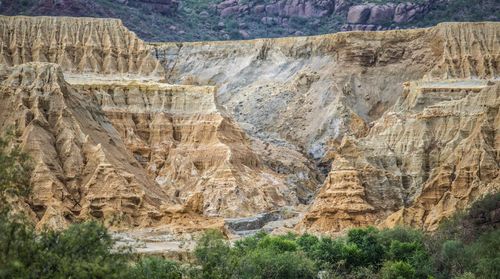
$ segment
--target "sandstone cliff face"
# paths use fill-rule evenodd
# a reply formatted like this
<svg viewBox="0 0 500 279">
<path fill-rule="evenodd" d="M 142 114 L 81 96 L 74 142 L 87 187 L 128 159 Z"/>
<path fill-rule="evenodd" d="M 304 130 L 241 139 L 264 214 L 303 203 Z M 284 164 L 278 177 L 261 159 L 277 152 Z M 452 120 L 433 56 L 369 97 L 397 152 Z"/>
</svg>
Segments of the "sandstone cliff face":
<svg viewBox="0 0 500 279">
<path fill-rule="evenodd" d="M 384 226 L 393 226 L 397 224 L 409 225 L 430 230 L 436 229 L 440 221 L 457 211 L 465 208 L 476 199 L 486 193 L 500 191 L 500 163 L 498 155 L 499 144 L 500 114 L 500 87 L 498 83 L 494 85 L 486 85 L 487 81 L 461 81 L 419 82 L 408 84 L 400 101 L 379 120 L 375 122 L 367 137 L 358 140 L 345 138 L 339 147 L 334 150 L 332 169 L 322 189 L 299 228 L 323 232 L 337 232 L 349 227 L 379 223 Z M 346 203 L 345 195 L 349 195 L 354 202 L 348 203 L 346 207 L 340 206 Z M 346 167 L 352 175 L 345 177 Z M 340 186 L 344 186 L 341 192 L 335 192 Z M 396 211 L 385 220 L 387 215 Z M 338 218 L 339 213 L 346 215 Z M 352 223 L 345 223 L 345 219 Z"/>
<path fill-rule="evenodd" d="M 497 23 L 466 23 L 460 24 L 443 24 L 434 28 L 405 31 L 347 33 L 315 37 L 248 41 L 240 43 L 228 42 L 178 44 L 154 44 L 155 54 L 165 66 L 168 81 L 220 85 L 219 99 L 229 110 L 246 131 L 264 141 L 280 142 L 297 146 L 313 158 L 322 159 L 321 164 L 327 165 L 333 159 L 333 165 L 326 180 L 299 229 L 323 232 L 337 232 L 349 227 L 378 223 L 392 213 L 403 207 L 409 207 L 419 199 L 419 194 L 431 178 L 432 171 L 441 167 L 443 163 L 416 158 L 414 149 L 405 153 L 396 153 L 395 147 L 382 138 L 374 138 L 377 122 L 367 124 L 377 119 L 402 96 L 406 96 L 408 91 L 402 85 L 405 81 L 424 79 L 431 83 L 451 79 L 494 79 L 498 77 L 500 54 L 497 40 L 500 30 Z M 445 209 L 436 202 L 428 204 L 428 208 L 435 208 L 435 217 L 422 217 L 415 225 L 431 229 L 451 212 L 468 204 L 480 195 L 496 188 L 496 184 L 484 182 L 485 186 L 460 202 Z M 409 134 L 400 144 L 423 147 L 436 140 L 445 143 L 452 140 L 452 136 L 434 140 L 432 134 L 424 133 L 422 127 L 396 128 L 392 122 L 379 131 Z M 463 90 L 450 80 L 449 88 L 440 93 L 419 98 L 419 110 L 438 102 L 463 98 L 470 92 L 454 93 Z M 415 113 L 405 106 L 406 111 L 398 114 L 405 126 Z M 437 134 L 450 133 L 456 128 L 445 124 L 434 124 L 441 127 Z M 457 182 L 463 190 L 475 187 L 468 181 Z M 481 104 L 470 103 L 470 110 L 481 109 Z M 398 112 L 404 108 L 395 106 L 391 111 Z M 247 103 L 258 103 L 259 107 L 250 107 Z M 492 173 L 485 181 L 497 177 Z M 474 121 L 464 115 L 463 121 Z M 416 166 L 421 166 L 420 171 L 415 171 Z M 427 121 L 419 124 L 426 127 Z M 452 189 L 448 184 L 444 189 Z"/>
<path fill-rule="evenodd" d="M 221 217 L 241 217 L 313 201 L 297 230 L 335 233 L 354 226 L 408 224 L 431 230 L 444 218 L 487 192 L 498 191 L 499 63 L 499 23 L 442 24 L 435 28 L 371 33 L 357 32 L 311 37 L 231 42 L 145 44 L 114 20 L 1 17 L 0 95 L 3 99 L 0 115 L 0 128 L 13 127 L 22 146 L 34 158 L 33 197 L 28 203 L 37 226 L 62 227 L 78 219 L 98 219 L 113 227 L 167 226 L 174 230 L 193 230 L 206 227 L 223 228 Z M 313 195 L 323 176 L 327 175 L 322 187 Z M 62 64 L 36 63 L 21 64 L 32 61 L 47 61 Z M 160 79 L 179 85 L 161 84 Z"/>
<path fill-rule="evenodd" d="M 234 121 L 218 110 L 214 98 L 215 89 L 211 87 L 187 86 L 174 86 L 163 84 L 112 83 L 108 84 L 80 84 L 78 88 L 95 96 L 96 100 L 122 137 L 129 150 L 160 186 L 166 190 L 169 195 L 185 199 L 196 193 L 202 193 L 204 200 L 201 211 L 208 215 L 219 215 L 227 217 L 248 215 L 267 211 L 281 206 L 297 204 L 297 199 L 295 191 L 287 187 L 282 177 L 264 166 L 259 157 L 252 148 L 250 140 Z"/>
<path fill-rule="evenodd" d="M 117 227 L 147 226 L 185 222 L 201 228 L 192 221 L 212 223 L 200 215 L 233 217 L 250 215 L 309 200 L 318 182 L 312 165 L 297 151 L 290 151 L 292 161 L 279 156 L 280 149 L 249 138 L 215 101 L 215 87 L 181 85 L 175 86 L 153 81 L 162 78 L 159 62 L 152 57 L 146 45 L 114 20 L 53 18 L 2 17 L 0 21 L 6 27 L 1 38 L 3 59 L 0 65 L 5 77 L 1 92 L 8 101 L 2 103 L 5 109 L 0 119 L 4 128 L 13 126 L 27 152 L 35 158 L 36 168 L 32 179 L 35 186 L 31 205 L 39 228 L 45 226 L 62 227 L 78 219 L 98 219 Z M 20 64 L 29 61 L 46 61 L 58 62 L 62 65 L 38 63 Z M 288 176 L 292 170 L 299 170 L 299 178 Z M 280 171 L 270 170 L 268 162 L 275 164 Z"/>
<path fill-rule="evenodd" d="M 154 183 L 127 150 L 119 135 L 97 105 L 90 102 L 87 97 L 76 90 L 64 81 L 62 72 L 58 65 L 33 63 L 18 66 L 6 70 L 6 75 L 2 77 L 0 88 L 2 98 L 0 124 L 3 130 L 13 128 L 23 148 L 33 159 L 34 169 L 32 177 L 33 195 L 30 206 L 36 214 L 38 226 L 62 227 L 78 219 L 98 218 L 106 221 L 108 225 L 127 226 L 148 225 L 155 216 L 159 216 L 159 207 L 172 201 L 164 190 Z"/>
<path fill-rule="evenodd" d="M 262 139 L 273 138 L 293 143 L 318 159 L 324 155 L 328 141 L 332 139 L 340 140 L 344 134 L 362 135 L 366 128 L 359 119 L 369 122 L 378 118 L 385 110 L 393 105 L 402 92 L 401 84 L 406 81 L 420 79 L 429 72 L 434 77 L 457 78 L 477 77 L 481 78 L 496 77 L 499 71 L 498 58 L 498 44 L 494 38 L 498 37 L 498 24 L 492 23 L 472 24 L 445 24 L 429 29 L 367 33 L 343 33 L 323 36 L 237 42 L 192 43 L 174 44 L 154 44 L 154 54 L 165 66 L 168 81 L 179 83 L 214 84 L 221 86 L 217 97 L 247 132 Z M 258 106 L 247 106 L 254 102 Z"/>
<path fill-rule="evenodd" d="M 49 62 L 59 64 L 65 72 L 82 74 L 87 73 L 106 75 L 116 74 L 142 76 L 160 76 L 163 70 L 158 63 L 149 53 L 147 46 L 131 32 L 124 27 L 119 20 L 83 18 L 41 17 L 10 17 L 0 16 L 0 63 L 11 66 L 31 62 Z"/>
</svg>

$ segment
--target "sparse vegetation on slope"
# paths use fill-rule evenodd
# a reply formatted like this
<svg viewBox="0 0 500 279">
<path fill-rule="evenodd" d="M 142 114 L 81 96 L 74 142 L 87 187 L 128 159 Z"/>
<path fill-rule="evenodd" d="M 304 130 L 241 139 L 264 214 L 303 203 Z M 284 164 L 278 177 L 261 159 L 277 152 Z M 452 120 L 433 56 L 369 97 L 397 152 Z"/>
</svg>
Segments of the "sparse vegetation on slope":
<svg viewBox="0 0 500 279">
<path fill-rule="evenodd" d="M 0 14 L 11 15 L 87 16 L 92 17 L 104 17 L 119 18 L 123 20 L 126 26 L 138 34 L 141 38 L 151 41 L 195 41 L 237 39 L 264 37 L 279 37 L 295 35 L 312 35 L 338 32 L 346 22 L 348 7 L 358 4 L 369 4 L 405 3 L 424 4 L 429 0 L 350 0 L 339 6 L 338 10 L 332 11 L 332 7 L 338 2 L 319 3 L 327 12 L 324 16 L 313 15 L 282 15 L 275 17 L 266 13 L 255 13 L 254 8 L 258 5 L 275 3 L 279 0 L 254 0 L 238 1 L 239 8 L 226 15 L 219 6 L 224 0 L 183 0 L 176 4 L 172 4 L 172 12 L 166 13 L 148 4 L 142 3 L 147 1 L 128 1 L 102 0 L 86 1 L 82 0 L 50 1 L 26 0 L 21 1 L 13 0 L 3 0 L 0 5 Z M 488 20 L 495 21 L 500 19 L 500 11 L 498 1 L 492 0 L 479 0 L 475 1 L 461 0 L 451 0 L 447 1 L 432 1 L 431 9 L 423 15 L 405 23 L 387 24 L 386 28 L 431 26 L 440 22 L 451 21 L 481 21 Z"/>
</svg>

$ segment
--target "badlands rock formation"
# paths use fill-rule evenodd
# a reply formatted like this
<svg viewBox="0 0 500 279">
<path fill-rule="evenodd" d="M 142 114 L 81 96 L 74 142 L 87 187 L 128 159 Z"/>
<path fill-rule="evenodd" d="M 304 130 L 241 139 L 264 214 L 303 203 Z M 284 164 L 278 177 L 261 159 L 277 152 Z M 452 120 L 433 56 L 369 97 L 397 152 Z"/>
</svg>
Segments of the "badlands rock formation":
<svg viewBox="0 0 500 279">
<path fill-rule="evenodd" d="M 245 217 L 290 207 L 299 221 L 301 204 L 312 203 L 296 229 L 303 231 L 336 233 L 352 226 L 408 224 L 431 230 L 444 218 L 485 193 L 499 190 L 499 119 L 500 25 L 496 23 L 442 24 L 434 28 L 400 31 L 342 33 L 324 36 L 232 42 L 170 43 L 145 44 L 116 20 L 69 18 L 0 17 L 0 94 L 3 98 L 0 125 L 4 129 L 13 128 L 18 141 L 34 160 L 33 195 L 27 202 L 37 226 L 63 227 L 79 219 L 98 219 L 113 227 L 122 228 L 154 226 L 171 231 L 184 231 L 223 227 L 222 217 Z M 246 223 L 240 219 L 230 219 L 234 223 Z"/>
<path fill-rule="evenodd" d="M 291 203 L 296 204 L 297 200 L 294 192 L 288 189 L 283 179 L 263 165 L 260 158 L 252 149 L 250 141 L 238 125 L 216 107 L 214 97 L 215 87 L 183 86 L 174 86 L 163 84 L 133 83 L 106 83 L 77 85 L 80 89 L 96 97 L 96 101 L 118 131 L 129 149 L 142 166 L 169 195 L 185 199 L 194 193 L 203 192 L 205 203 L 202 211 L 209 215 L 241 216 L 263 212 Z"/>
<path fill-rule="evenodd" d="M 370 225 L 382 220 L 390 213 L 396 211 L 383 222 L 383 226 L 402 224 L 432 230 L 444 219 L 486 193 L 500 191 L 500 160 L 498 156 L 500 123 L 500 82 L 472 81 L 423 81 L 407 84 L 401 100 L 379 120 L 375 122 L 367 137 L 361 139 L 345 138 L 340 145 L 332 150 L 333 164 L 328 177 L 299 228 L 319 232 L 336 232 L 348 227 Z"/>
<path fill-rule="evenodd" d="M 340 140 L 346 133 L 358 136 L 365 134 L 367 129 L 366 123 L 377 119 L 393 105 L 402 93 L 402 82 L 420 79 L 427 75 L 431 78 L 492 78 L 497 76 L 500 69 L 498 62 L 498 23 L 478 23 L 473 24 L 443 24 L 434 28 L 399 31 L 341 33 L 323 36 L 228 42 L 178 43 L 154 44 L 154 55 L 160 59 L 166 69 L 167 80 L 174 83 L 215 84 L 219 86 L 218 98 L 247 132 L 262 139 L 272 139 L 289 142 L 316 158 L 323 158 L 330 140 Z"/>
<path fill-rule="evenodd" d="M 148 48 L 136 35 L 125 28 L 120 21 L 111 19 L 107 20 L 87 18 L 48 17 L 10 17 L 0 16 L 0 64 L 11 66 L 33 61 L 58 63 L 66 73 L 80 74 L 87 73 L 98 75 L 120 74 L 131 76 L 160 76 L 164 70 L 149 53 Z"/>
<path fill-rule="evenodd" d="M 372 122 L 393 111 L 398 112 L 403 122 L 412 118 L 415 113 L 408 108 L 393 107 L 399 98 L 406 98 L 409 87 L 418 89 L 420 85 L 402 86 L 405 81 L 426 79 L 434 87 L 433 81 L 448 84 L 436 97 L 420 104 L 419 110 L 449 99 L 463 98 L 476 93 L 490 80 L 497 80 L 500 70 L 499 23 L 456 23 L 442 24 L 433 28 L 403 31 L 344 33 L 314 37 L 248 41 L 243 43 L 229 42 L 173 44 L 155 44 L 155 54 L 165 66 L 168 80 L 175 82 L 194 82 L 198 84 L 216 84 L 220 86 L 219 99 L 250 134 L 263 140 L 270 140 L 286 146 L 290 144 L 297 146 L 306 154 L 319 160 L 319 167 L 332 165 L 329 174 L 299 229 L 326 232 L 336 232 L 348 227 L 379 223 L 391 213 L 407 207 L 414 208 L 420 199 L 420 194 L 426 186 L 440 194 L 422 211 L 408 209 L 390 219 L 431 229 L 441 220 L 457 209 L 463 208 L 480 195 L 497 189 L 498 161 L 489 165 L 488 178 L 482 178 L 481 187 L 472 185 L 470 180 L 454 182 L 473 193 L 452 203 L 442 196 L 455 191 L 451 183 L 441 185 L 442 190 L 436 190 L 436 186 L 427 186 L 433 175 L 444 163 L 415 158 L 416 149 L 392 155 L 395 151 L 394 142 L 385 143 L 381 138 L 369 140 L 377 131 L 387 133 L 397 128 L 390 124 L 376 130 L 378 122 Z M 399 143 L 424 148 L 423 155 L 431 151 L 428 146 L 433 140 L 444 144 L 452 140 L 452 136 L 435 139 L 422 128 L 404 130 L 400 127 L 394 134 L 409 133 L 420 136 L 406 138 Z M 479 85 L 472 81 L 471 87 L 463 89 L 450 79 L 471 80 L 482 80 Z M 434 124 L 444 131 L 432 133 L 453 133 L 457 125 Z M 498 101 L 490 94 L 499 88 L 494 87 L 485 91 L 491 105 Z M 377 151 L 385 160 L 370 157 L 370 150 L 381 144 Z M 469 109 L 481 111 L 481 103 L 469 102 Z M 415 165 L 427 166 L 409 177 L 406 173 L 415 171 Z M 355 143 L 366 136 L 366 144 L 360 147 Z M 462 121 L 475 121 L 470 115 L 463 115 Z M 498 150 L 498 144 L 492 144 L 490 150 Z M 379 160 L 377 167 L 372 166 L 372 160 Z M 358 160 L 371 162 L 359 165 Z M 247 106 L 255 102 L 260 106 Z M 412 164 L 412 170 L 405 169 Z M 453 94 L 457 90 L 464 93 Z M 430 125 L 425 122 L 418 125 Z"/>
<path fill-rule="evenodd" d="M 215 87 L 174 85 L 155 82 L 162 78 L 163 68 L 151 55 L 150 48 L 115 20 L 55 18 L 0 17 L 1 31 L 2 83 L 3 113 L 0 118 L 2 129 L 14 128 L 20 144 L 33 157 L 35 168 L 32 179 L 34 187 L 32 200 L 28 201 L 38 226 L 63 227 L 74 220 L 93 218 L 103 220 L 111 226 L 121 227 L 146 226 L 186 222 L 195 228 L 204 228 L 198 221 L 210 224 L 220 219 L 206 220 L 200 214 L 231 217 L 245 216 L 275 209 L 285 205 L 294 205 L 310 196 L 316 184 L 313 176 L 302 189 L 288 180 L 286 175 L 271 170 L 261 159 L 272 157 L 269 146 L 250 140 L 240 127 L 218 107 L 214 98 Z M 58 62 L 60 66 L 48 63 L 33 63 L 28 61 Z M 299 162 L 290 163 L 290 167 L 301 166 Z"/>
<path fill-rule="evenodd" d="M 0 88 L 2 99 L 1 126 L 3 130 L 13 127 L 24 150 L 32 156 L 34 168 L 32 176 L 33 192 L 30 204 L 40 226 L 63 227 L 77 218 L 87 219 L 92 217 L 129 226 L 146 225 L 154 218 L 160 218 L 159 207 L 172 201 L 165 191 L 153 182 L 127 150 L 123 141 L 99 107 L 64 81 L 63 74 L 59 65 L 31 63 L 13 67 L 2 73 L 2 82 Z"/>
</svg>

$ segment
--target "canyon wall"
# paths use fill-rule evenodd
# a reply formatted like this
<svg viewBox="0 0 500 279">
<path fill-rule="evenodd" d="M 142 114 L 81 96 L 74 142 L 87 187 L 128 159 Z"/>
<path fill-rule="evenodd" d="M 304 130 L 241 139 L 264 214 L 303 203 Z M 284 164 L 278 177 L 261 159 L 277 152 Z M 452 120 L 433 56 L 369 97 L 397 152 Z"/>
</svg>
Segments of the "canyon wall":
<svg viewBox="0 0 500 279">
<path fill-rule="evenodd" d="M 5 78 L 2 89 L 4 113 L 0 118 L 4 130 L 15 129 L 19 144 L 33 157 L 35 168 L 32 179 L 34 190 L 29 205 L 33 218 L 40 229 L 44 226 L 63 227 L 72 222 L 83 219 L 99 219 L 114 227 L 154 226 L 171 223 L 191 212 L 188 219 L 211 222 L 200 215 L 230 217 L 247 216 L 305 202 L 311 198 L 319 179 L 313 165 L 297 151 L 281 149 L 249 137 L 216 102 L 214 86 L 172 85 L 156 82 L 163 78 L 163 68 L 150 52 L 149 47 L 124 28 L 119 21 L 102 19 L 1 17 L 0 22 L 5 28 L 0 39 L 3 58 L 0 68 Z"/>
<path fill-rule="evenodd" d="M 76 85 L 80 89 L 95 97 L 96 101 L 118 131 L 128 148 L 159 186 L 165 189 L 170 196 L 186 199 L 194 193 L 203 193 L 204 201 L 203 211 L 206 215 L 231 217 L 236 216 L 244 216 L 267 211 L 286 205 L 294 205 L 298 202 L 295 191 L 288 189 L 282 177 L 264 166 L 258 154 L 254 151 L 250 140 L 234 121 L 217 108 L 214 97 L 215 88 L 184 85 L 150 84 L 138 83 L 100 83 Z"/>
<path fill-rule="evenodd" d="M 165 66 L 167 80 L 174 83 L 211 84 L 219 86 L 218 100 L 228 109 L 247 132 L 259 138 L 290 142 L 315 158 L 320 158 L 325 154 L 329 140 L 340 140 L 344 134 L 363 135 L 367 129 L 365 123 L 375 120 L 394 104 L 402 93 L 402 83 L 411 80 L 417 80 L 427 76 L 431 78 L 494 78 L 500 72 L 498 46 L 498 23 L 480 23 L 458 24 L 442 24 L 434 28 L 399 31 L 377 32 L 351 32 L 320 36 L 228 42 L 175 43 L 153 44 L 153 53 Z"/>
<path fill-rule="evenodd" d="M 146 172 L 128 151 L 118 132 L 97 105 L 89 100 L 88 96 L 77 90 L 65 81 L 60 67 L 54 64 L 30 63 L 3 70 L 0 88 L 2 100 L 0 122 L 3 130 L 13 129 L 22 148 L 31 156 L 34 169 L 31 180 L 33 187 L 29 204 L 34 213 L 38 226 L 63 227 L 79 218 L 84 219 L 96 218 L 106 220 L 110 225 L 137 226 L 149 225 L 151 218 L 158 217 L 160 207 L 173 201 L 162 188 L 149 178 Z"/>
<path fill-rule="evenodd" d="M 408 83 L 399 102 L 376 122 L 366 137 L 359 139 L 345 137 L 342 142 L 331 150 L 332 168 L 327 179 L 298 229 L 319 232 L 337 232 L 348 227 L 378 224 L 382 226 L 406 225 L 431 230 L 436 229 L 440 222 L 458 210 L 465 208 L 483 194 L 500 191 L 500 159 L 498 155 L 500 120 L 500 82 L 475 81 L 423 81 Z"/>
<path fill-rule="evenodd" d="M 0 40 L 2 44 L 0 50 L 0 64 L 11 66 L 29 62 L 49 62 L 59 64 L 66 73 L 81 74 L 110 75 L 115 74 L 139 76 L 161 76 L 163 69 L 150 54 L 147 46 L 138 37 L 123 26 L 120 20 L 109 19 L 107 20 L 87 18 L 47 17 L 10 17 L 0 16 Z"/>
<path fill-rule="evenodd" d="M 440 169 L 459 162 L 445 163 L 444 158 L 451 156 L 448 149 L 443 155 L 431 142 L 449 143 L 449 149 L 459 149 L 463 143 L 453 141 L 462 122 L 476 123 L 476 116 L 453 112 L 453 121 L 461 122 L 449 125 L 448 120 L 427 118 L 415 127 L 407 126 L 417 112 L 407 106 L 400 107 L 410 92 L 421 86 L 413 83 L 402 86 L 407 81 L 438 87 L 436 93 L 423 95 L 416 101 L 420 110 L 446 104 L 450 100 L 469 99 L 481 90 L 481 95 L 493 107 L 492 112 L 486 112 L 480 102 L 469 102 L 462 108 L 480 113 L 491 113 L 496 117 L 498 87 L 485 84 L 495 84 L 500 71 L 499 23 L 448 23 L 433 28 L 401 31 L 341 33 L 323 36 L 237 42 L 154 44 L 154 54 L 165 65 L 167 80 L 180 83 L 211 84 L 219 86 L 219 99 L 248 133 L 262 140 L 295 145 L 328 174 L 303 221 L 296 227 L 301 231 L 329 232 L 334 233 L 349 227 L 375 224 L 402 223 L 432 229 L 444 218 L 486 193 L 498 190 L 498 156 L 493 156 L 499 145 L 490 142 L 489 150 L 496 161 L 487 163 L 488 175 L 475 179 L 452 179 L 438 186 L 432 183 Z M 393 121 L 380 128 L 380 123 L 395 111 L 402 124 L 397 127 Z M 461 168 L 469 169 L 478 167 L 479 161 L 467 160 Z M 399 144 L 407 146 L 398 151 L 394 141 L 400 134 L 406 136 Z M 440 160 L 424 157 L 428 152 L 438 152 Z M 422 206 L 425 191 L 434 197 Z M 387 138 L 374 136 L 377 132 L 381 134 L 395 133 Z M 440 131 L 428 131 L 431 120 L 437 123 L 432 126 Z M 486 137 L 497 138 L 495 128 Z M 472 150 L 482 153 L 480 146 L 472 145 Z M 498 123 L 491 120 L 489 126 L 498 127 Z M 466 130 L 460 135 L 465 136 L 473 132 Z M 359 147 L 358 141 L 365 143 Z M 398 212 L 385 221 L 394 212 Z"/>
<path fill-rule="evenodd" d="M 126 228 L 168 225 L 193 230 L 209 227 L 223 228 L 221 218 L 250 216 L 284 207 L 301 210 L 304 204 L 310 204 L 296 230 L 335 234 L 353 226 L 406 224 L 433 230 L 442 219 L 486 193 L 499 190 L 499 111 L 500 23 L 451 23 L 425 29 L 377 32 L 351 32 L 320 36 L 231 42 L 169 43 L 145 44 L 114 19 L 0 17 L 0 95 L 3 99 L 0 124 L 3 130 L 13 129 L 16 140 L 33 158 L 33 194 L 24 204 L 38 226 L 62 227 L 79 220 L 98 219 L 113 227 Z"/>
</svg>

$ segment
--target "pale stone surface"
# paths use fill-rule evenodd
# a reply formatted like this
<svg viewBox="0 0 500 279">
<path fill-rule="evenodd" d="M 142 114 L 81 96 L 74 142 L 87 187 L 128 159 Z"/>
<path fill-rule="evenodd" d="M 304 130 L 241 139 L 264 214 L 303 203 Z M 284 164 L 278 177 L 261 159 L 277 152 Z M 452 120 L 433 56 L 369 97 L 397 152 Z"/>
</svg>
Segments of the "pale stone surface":
<svg viewBox="0 0 500 279">
<path fill-rule="evenodd" d="M 280 220 L 268 225 L 274 231 L 288 231 L 302 218 L 297 230 L 321 233 L 337 233 L 354 226 L 408 224 L 431 230 L 445 217 L 466 206 L 483 194 L 498 190 L 499 66 L 499 23 L 471 23 L 441 24 L 434 28 L 370 33 L 356 32 L 310 37 L 224 42 L 144 44 L 115 20 L 60 18 L 0 17 L 0 62 L 1 128 L 13 127 L 19 143 L 34 159 L 33 198 L 25 206 L 38 226 L 63 227 L 77 220 L 97 219 L 116 229 L 160 227 L 173 234 L 191 233 L 208 228 L 224 229 L 223 217 L 249 217 L 286 207 L 299 211 L 289 220 Z M 304 215 L 303 204 L 311 201 L 311 205 Z M 35 62 L 48 60 L 62 65 Z M 180 84 L 170 86 L 160 80 Z"/>
<path fill-rule="evenodd" d="M 465 208 L 482 195 L 500 190 L 499 170 L 500 160 L 497 154 L 500 147 L 499 135 L 500 125 L 500 83 L 488 86 L 486 81 L 456 81 L 445 82 L 415 82 L 407 85 L 399 103 L 377 120 L 367 136 L 358 140 L 345 138 L 341 145 L 333 149 L 332 171 L 299 228 L 303 230 L 326 232 L 339 232 L 351 227 L 378 224 L 389 227 L 400 224 L 434 230 L 441 221 L 458 210 Z"/>
<path fill-rule="evenodd" d="M 31 206 L 37 216 L 38 227 L 49 226 L 61 227 L 78 219 L 98 218 L 104 220 L 109 226 L 140 226 L 149 225 L 152 221 L 150 216 L 159 214 L 159 206 L 172 201 L 164 190 L 154 183 L 127 150 L 118 133 L 96 104 L 65 82 L 60 68 L 57 64 L 37 63 L 30 63 L 14 67 L 2 79 L 0 90 L 2 96 L 0 121 L 2 129 L 14 128 L 24 150 L 32 157 L 34 169 L 31 181 L 33 186 Z"/>
<path fill-rule="evenodd" d="M 65 72 L 82 73 L 93 73 L 103 75 L 119 74 L 124 75 L 149 76 L 155 77 L 162 74 L 163 69 L 154 58 L 150 55 L 148 46 L 133 33 L 124 27 L 120 20 L 112 19 L 79 18 L 59 17 L 26 17 L 20 16 L 12 17 L 0 16 L 0 64 L 15 65 L 33 61 L 40 62 L 50 62 L 59 64 Z"/>
</svg>

